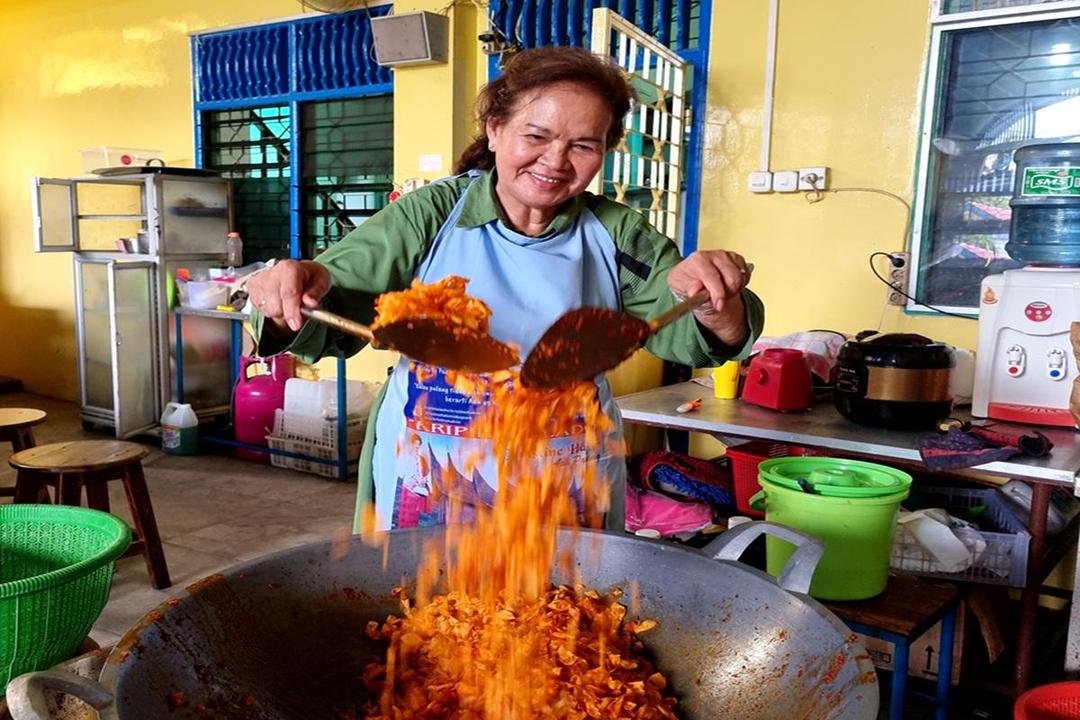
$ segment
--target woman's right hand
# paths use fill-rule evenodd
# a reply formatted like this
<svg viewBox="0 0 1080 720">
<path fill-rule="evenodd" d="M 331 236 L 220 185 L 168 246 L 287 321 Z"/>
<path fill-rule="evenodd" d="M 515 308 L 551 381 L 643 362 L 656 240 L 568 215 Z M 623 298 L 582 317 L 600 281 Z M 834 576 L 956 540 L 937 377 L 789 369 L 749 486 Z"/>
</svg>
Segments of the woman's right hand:
<svg viewBox="0 0 1080 720">
<path fill-rule="evenodd" d="M 315 309 L 331 288 L 331 279 L 329 271 L 325 266 L 310 260 L 284 260 L 253 277 L 247 284 L 247 290 L 250 301 L 280 331 L 298 332 L 304 323 L 300 310 L 301 306 Z"/>
</svg>

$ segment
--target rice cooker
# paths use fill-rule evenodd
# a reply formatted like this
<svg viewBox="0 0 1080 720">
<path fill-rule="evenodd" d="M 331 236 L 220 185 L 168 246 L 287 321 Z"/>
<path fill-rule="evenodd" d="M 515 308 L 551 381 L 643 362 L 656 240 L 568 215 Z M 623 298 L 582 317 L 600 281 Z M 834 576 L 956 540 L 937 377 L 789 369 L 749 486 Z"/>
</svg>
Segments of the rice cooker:
<svg viewBox="0 0 1080 720">
<path fill-rule="evenodd" d="M 937 421 L 950 415 L 953 405 L 950 375 L 956 363 L 953 349 L 947 345 L 916 334 L 893 333 L 885 334 L 863 332 L 840 348 L 835 371 L 835 405 L 841 414 L 852 421 L 865 425 L 893 429 L 924 429 L 932 427 Z"/>
</svg>

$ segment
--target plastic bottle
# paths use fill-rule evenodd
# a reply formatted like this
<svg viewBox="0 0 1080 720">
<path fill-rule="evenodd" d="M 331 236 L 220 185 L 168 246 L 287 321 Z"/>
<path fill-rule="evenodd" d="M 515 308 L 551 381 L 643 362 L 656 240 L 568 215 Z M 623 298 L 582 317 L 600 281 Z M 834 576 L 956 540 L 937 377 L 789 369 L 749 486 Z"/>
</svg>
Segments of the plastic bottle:
<svg viewBox="0 0 1080 720">
<path fill-rule="evenodd" d="M 162 449 L 167 453 L 179 455 L 190 455 L 195 454 L 198 444 L 198 419 L 190 404 L 183 404 L 171 402 L 166 405 L 160 422 L 162 427 Z"/>
<path fill-rule="evenodd" d="M 226 248 L 227 264 L 229 267 L 236 268 L 242 267 L 243 263 L 243 244 L 240 233 L 233 231 L 226 234 Z"/>
<path fill-rule="evenodd" d="M 1013 155 L 1016 166 L 1014 189 L 1009 205 L 1011 209 L 1009 240 L 1004 248 L 1011 258 L 1027 264 L 1080 265 L 1080 143 L 1036 144 L 1018 148 Z"/>
</svg>

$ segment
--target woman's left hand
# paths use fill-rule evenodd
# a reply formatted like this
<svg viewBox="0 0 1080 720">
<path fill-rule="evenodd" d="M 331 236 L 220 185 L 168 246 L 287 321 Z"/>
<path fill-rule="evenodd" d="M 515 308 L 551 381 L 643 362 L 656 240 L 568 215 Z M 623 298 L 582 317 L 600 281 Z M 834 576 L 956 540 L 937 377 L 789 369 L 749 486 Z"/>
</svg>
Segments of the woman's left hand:
<svg viewBox="0 0 1080 720">
<path fill-rule="evenodd" d="M 710 301 L 696 309 L 693 314 L 701 324 L 729 346 L 739 347 L 745 342 L 749 332 L 741 291 L 749 282 L 753 269 L 739 253 L 722 250 L 696 251 L 673 268 L 668 275 L 668 286 L 677 297 L 689 297 L 703 290 L 709 291 Z"/>
</svg>

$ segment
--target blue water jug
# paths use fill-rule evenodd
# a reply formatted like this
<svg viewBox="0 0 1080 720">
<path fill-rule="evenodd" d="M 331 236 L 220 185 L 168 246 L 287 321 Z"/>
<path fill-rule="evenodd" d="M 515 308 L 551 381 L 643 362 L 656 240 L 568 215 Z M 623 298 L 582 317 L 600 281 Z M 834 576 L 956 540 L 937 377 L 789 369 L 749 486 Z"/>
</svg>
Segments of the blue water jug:
<svg viewBox="0 0 1080 720">
<path fill-rule="evenodd" d="M 1080 265 L 1080 143 L 1052 143 L 1025 146 L 1015 150 L 1014 157 L 1016 171 L 1013 196 L 1010 201 L 1012 212 L 1009 242 L 1004 247 L 1011 258 L 1027 264 Z"/>
</svg>

